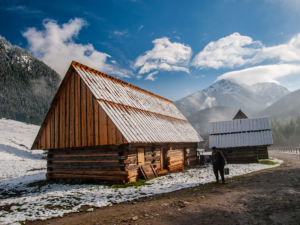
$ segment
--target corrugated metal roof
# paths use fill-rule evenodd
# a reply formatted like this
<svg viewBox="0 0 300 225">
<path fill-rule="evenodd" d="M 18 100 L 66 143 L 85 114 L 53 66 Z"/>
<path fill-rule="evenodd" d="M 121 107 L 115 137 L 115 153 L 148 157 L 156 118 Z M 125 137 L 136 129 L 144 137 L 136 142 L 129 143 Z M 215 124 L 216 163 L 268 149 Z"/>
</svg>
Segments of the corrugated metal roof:
<svg viewBox="0 0 300 225">
<path fill-rule="evenodd" d="M 239 132 L 256 131 L 266 130 L 270 130 L 270 124 L 268 118 L 269 117 L 262 117 L 262 118 L 242 119 L 238 119 L 229 121 L 225 121 L 211 122 L 210 125 L 210 134 L 222 134 Z"/>
<path fill-rule="evenodd" d="M 129 143 L 134 143 L 138 142 L 143 143 L 159 143 L 163 142 L 167 143 L 192 142 L 199 142 L 204 140 L 202 138 L 188 122 L 184 116 L 180 112 L 173 104 L 173 102 L 139 88 L 117 79 L 90 69 L 75 62 L 72 65 L 82 79 L 89 88 L 100 105 Z"/>
<path fill-rule="evenodd" d="M 267 131 L 250 132 L 236 133 L 225 134 L 215 135 L 210 135 L 209 140 L 209 146 L 211 149 L 214 145 L 218 148 L 228 148 L 237 147 L 258 146 L 262 146 L 274 144 L 273 143 L 272 135 L 270 130 L 265 130 Z"/>
<path fill-rule="evenodd" d="M 139 109 L 144 110 L 179 119 L 186 120 L 186 119 L 174 105 L 171 101 L 167 101 L 162 99 L 138 90 L 139 89 L 134 89 L 129 86 L 125 85 L 120 82 L 117 82 L 111 79 L 108 79 L 105 77 L 79 67 L 74 67 L 87 86 L 89 87 L 96 99 L 101 99 L 119 104 L 130 106 Z"/>
<path fill-rule="evenodd" d="M 214 145 L 218 148 L 242 147 L 253 146 L 260 146 L 269 145 L 273 144 L 273 142 L 270 125 L 268 117 L 264 117 L 260 118 L 244 119 L 239 119 L 228 121 L 224 121 L 214 122 L 210 123 L 210 128 L 209 145 L 211 149 Z"/>
<path fill-rule="evenodd" d="M 160 142 L 195 142 L 195 140 L 203 141 L 203 139 L 199 136 L 192 126 L 186 121 L 172 118 L 149 112 L 126 106 L 115 104 L 110 103 L 105 101 L 98 101 L 98 102 L 120 131 L 124 136 L 128 142 L 139 142 L 143 143 Z"/>
</svg>

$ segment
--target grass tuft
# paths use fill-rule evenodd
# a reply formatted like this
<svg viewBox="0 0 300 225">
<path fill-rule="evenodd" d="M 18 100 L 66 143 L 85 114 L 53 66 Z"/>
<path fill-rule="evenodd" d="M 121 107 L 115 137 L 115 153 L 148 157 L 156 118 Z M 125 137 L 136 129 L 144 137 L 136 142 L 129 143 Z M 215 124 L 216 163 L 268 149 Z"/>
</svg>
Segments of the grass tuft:
<svg viewBox="0 0 300 225">
<path fill-rule="evenodd" d="M 137 181 L 138 182 L 125 184 L 123 185 L 124 184 L 114 185 L 111 187 L 115 188 L 123 188 L 134 187 L 138 187 L 144 185 L 145 185 L 146 182 L 151 180 L 156 178 L 153 178 L 148 180 L 140 179 Z"/>
<path fill-rule="evenodd" d="M 275 165 L 279 163 L 269 160 L 259 160 L 259 164 L 268 165 Z"/>
</svg>

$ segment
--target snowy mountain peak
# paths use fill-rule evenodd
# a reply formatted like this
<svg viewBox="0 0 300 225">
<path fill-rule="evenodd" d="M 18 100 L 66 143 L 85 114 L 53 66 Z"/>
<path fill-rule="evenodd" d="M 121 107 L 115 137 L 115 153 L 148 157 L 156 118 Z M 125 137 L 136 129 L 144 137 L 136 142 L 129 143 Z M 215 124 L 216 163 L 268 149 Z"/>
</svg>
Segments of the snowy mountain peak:
<svg viewBox="0 0 300 225">
<path fill-rule="evenodd" d="M 282 86 L 275 83 L 265 82 L 263 83 L 258 83 L 250 86 L 253 92 L 257 93 L 258 95 L 263 96 L 267 95 L 273 99 L 277 99 L 277 100 L 283 96 L 290 93 L 290 91 L 286 88 Z"/>
<path fill-rule="evenodd" d="M 236 83 L 233 82 L 229 80 L 228 80 L 223 79 L 219 81 L 214 83 L 210 86 L 202 91 L 205 95 L 210 96 L 216 94 L 236 94 L 238 89 L 239 91 L 242 87 Z"/>
<path fill-rule="evenodd" d="M 7 41 L 4 37 L 0 36 L 0 52 L 3 51 L 6 56 L 7 61 L 10 61 L 10 63 L 17 63 L 21 65 L 22 67 L 28 69 L 26 70 L 31 70 L 31 68 L 30 64 L 32 63 L 33 59 L 33 58 L 30 53 L 29 53 L 25 50 L 17 46 L 15 46 L 11 45 L 11 43 Z"/>
</svg>

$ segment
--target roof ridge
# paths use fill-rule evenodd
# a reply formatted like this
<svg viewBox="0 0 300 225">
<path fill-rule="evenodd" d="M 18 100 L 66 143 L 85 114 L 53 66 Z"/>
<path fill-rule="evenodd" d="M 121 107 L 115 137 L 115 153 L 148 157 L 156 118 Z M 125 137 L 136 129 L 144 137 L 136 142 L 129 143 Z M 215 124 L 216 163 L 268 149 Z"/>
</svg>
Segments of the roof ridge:
<svg viewBox="0 0 300 225">
<path fill-rule="evenodd" d="M 113 81 L 121 84 L 121 85 L 130 87 L 131 89 L 135 89 L 139 91 L 141 91 L 149 95 L 151 95 L 155 97 L 163 100 L 173 104 L 173 101 L 172 101 L 168 99 L 158 95 L 146 90 L 131 84 L 127 82 L 121 80 L 110 75 L 106 74 L 102 72 L 89 67 L 83 64 L 79 63 L 73 60 L 71 65 L 74 67 L 78 67 L 85 70 L 89 71 L 99 76 L 101 76 L 108 79 L 113 80 Z"/>
</svg>

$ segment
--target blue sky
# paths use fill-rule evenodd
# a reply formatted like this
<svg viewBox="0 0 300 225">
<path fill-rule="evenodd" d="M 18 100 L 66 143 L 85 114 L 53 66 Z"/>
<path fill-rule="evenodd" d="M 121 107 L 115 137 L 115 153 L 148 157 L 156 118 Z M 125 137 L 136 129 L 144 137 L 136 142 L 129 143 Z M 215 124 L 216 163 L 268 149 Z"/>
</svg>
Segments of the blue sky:
<svg viewBox="0 0 300 225">
<path fill-rule="evenodd" d="M 13 44 L 24 48 L 53 68 L 63 77 L 72 60 L 80 62 L 86 65 L 122 79 L 133 84 L 172 100 L 177 100 L 187 95 L 207 87 L 216 80 L 227 79 L 250 85 L 260 82 L 276 82 L 292 90 L 300 89 L 300 0 L 235 0 L 197 1 L 159 0 L 145 1 L 139 0 L 79 1 L 29 1 L 0 0 L 0 34 Z"/>
</svg>

